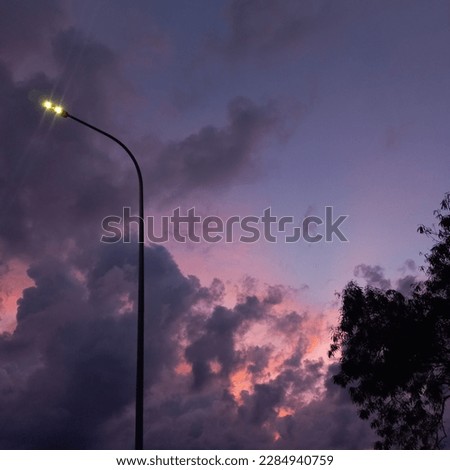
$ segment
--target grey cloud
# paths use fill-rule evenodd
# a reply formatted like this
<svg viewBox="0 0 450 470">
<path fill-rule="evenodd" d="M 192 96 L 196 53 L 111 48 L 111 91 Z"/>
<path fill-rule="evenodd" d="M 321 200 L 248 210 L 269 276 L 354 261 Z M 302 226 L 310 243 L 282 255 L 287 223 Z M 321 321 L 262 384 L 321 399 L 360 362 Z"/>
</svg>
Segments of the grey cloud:
<svg viewBox="0 0 450 470">
<path fill-rule="evenodd" d="M 146 447 L 166 449 L 175 448 L 285 448 L 362 447 L 364 442 L 356 413 L 337 388 L 327 381 L 325 397 L 319 395 L 326 368 L 323 361 L 305 360 L 306 334 L 301 334 L 305 317 L 295 312 L 280 317 L 273 312 L 274 304 L 250 295 L 230 309 L 219 305 L 222 289 L 217 279 L 210 287 L 202 286 L 196 278 L 183 276 L 167 250 L 161 247 L 146 248 L 146 292 L 149 299 L 146 327 Z M 73 259 L 60 260 L 48 257 L 34 263 L 28 273 L 36 285 L 24 291 L 18 310 L 18 325 L 14 333 L 0 337 L 0 387 L 2 400 L 0 446 L 7 448 L 126 448 L 131 446 L 133 427 L 135 336 L 135 292 L 136 258 L 134 245 L 113 245 L 91 250 L 90 264 L 84 259 L 82 277 L 73 272 Z M 277 352 L 269 343 L 245 348 L 239 341 L 249 328 L 265 322 L 275 333 L 288 336 L 297 331 L 296 358 L 283 362 L 269 381 L 266 369 Z M 232 394 L 233 374 L 244 369 L 253 385 L 240 393 L 240 401 Z M 192 372 L 182 376 L 174 371 L 183 355 L 192 366 Z M 278 417 L 278 410 L 281 406 L 294 410 L 291 416 Z M 192 327 L 188 336 L 180 336 L 182 327 Z M 220 364 L 220 371 L 210 369 L 212 360 Z M 122 311 L 123 302 L 131 304 L 128 310 Z M 318 397 L 305 406 L 308 396 Z M 281 292 L 278 285 L 267 292 Z"/>
<path fill-rule="evenodd" d="M 283 398 L 284 390 L 278 383 L 263 383 L 261 384 L 256 384 L 252 394 L 245 394 L 246 399 L 243 406 L 239 410 L 242 417 L 250 422 L 251 424 L 260 426 L 261 425 L 270 418 L 274 418 L 276 415 L 275 406 L 279 405 Z"/>
<path fill-rule="evenodd" d="M 199 131 L 179 141 L 167 144 L 158 157 L 156 161 L 147 171 L 148 186 L 159 193 L 163 192 L 168 199 L 173 199 L 193 190 L 210 189 L 232 183 L 234 179 L 250 170 L 254 172 L 255 152 L 267 134 L 276 129 L 280 122 L 277 109 L 272 105 L 257 105 L 247 98 L 237 97 L 228 104 L 228 124 L 222 128 L 211 126 L 204 127 Z"/>
<path fill-rule="evenodd" d="M 85 283 L 70 274 L 70 265 L 55 259 L 49 259 L 35 264 L 28 272 L 36 285 L 25 290 L 18 309 L 18 324 L 14 333 L 0 337 L 0 370 L 6 379 L 1 383 L 2 401 L 10 406 L 2 407 L 0 418 L 5 425 L 0 433 L 0 442 L 4 448 L 90 448 L 100 445 L 100 428 L 132 404 L 134 399 L 135 330 L 136 322 L 134 306 L 129 312 L 120 313 L 120 299 L 131 286 L 125 282 L 108 284 L 104 282 L 114 272 L 123 270 L 125 279 L 129 268 L 134 281 L 136 270 L 136 258 L 130 265 L 129 246 L 114 246 L 115 256 L 111 258 L 110 250 L 105 249 L 90 268 L 90 273 L 96 273 L 95 281 Z M 146 374 L 148 388 L 157 381 L 163 368 L 169 368 L 174 364 L 176 348 L 172 343 L 175 322 L 197 302 L 205 298 L 206 291 L 194 277 L 184 278 L 164 248 L 146 249 L 147 273 L 146 295 L 153 300 L 148 312 L 146 339 Z"/>
<path fill-rule="evenodd" d="M 219 306 L 215 308 L 210 317 L 206 319 L 203 328 L 203 332 L 200 337 L 190 344 L 185 353 L 186 359 L 192 364 L 193 376 L 193 385 L 194 389 L 200 389 L 214 376 L 209 365 L 209 361 L 216 360 L 220 363 L 221 369 L 220 374 L 225 377 L 229 376 L 230 372 L 238 365 L 241 359 L 235 349 L 235 333 L 248 325 L 249 322 L 260 319 L 264 314 L 264 308 L 259 300 L 255 296 L 246 298 L 245 303 L 240 303 L 232 310 Z"/>
<path fill-rule="evenodd" d="M 377 265 L 373 266 L 364 264 L 360 264 L 354 268 L 354 275 L 364 279 L 368 285 L 384 290 L 391 289 L 392 284 L 390 279 L 385 278 L 384 274 L 384 270 L 382 267 Z M 399 270 L 405 275 L 395 280 L 395 288 L 402 294 L 407 297 L 409 297 L 413 290 L 414 286 L 418 281 L 416 274 L 404 274 L 409 271 L 415 273 L 417 269 L 415 262 L 409 258 Z"/>
<path fill-rule="evenodd" d="M 362 278 L 366 281 L 368 285 L 379 288 L 383 290 L 389 289 L 391 288 L 391 284 L 390 280 L 384 277 L 384 271 L 382 267 L 377 265 L 373 266 L 364 264 L 360 264 L 354 268 L 354 275 Z"/>
<path fill-rule="evenodd" d="M 247 349 L 246 353 L 246 357 L 249 364 L 246 369 L 257 378 L 259 375 L 268 365 L 270 357 L 273 351 L 273 347 L 266 345 L 263 346 L 258 346 Z"/>
<path fill-rule="evenodd" d="M 417 277 L 414 275 L 407 275 L 397 280 L 396 284 L 396 288 L 400 293 L 406 297 L 410 297 L 414 288 L 415 284 L 417 284 Z"/>
<path fill-rule="evenodd" d="M 404 274 L 408 271 L 413 272 L 417 272 L 418 267 L 417 266 L 416 262 L 412 259 L 407 259 L 403 264 L 399 270 Z"/>
<path fill-rule="evenodd" d="M 154 405 L 153 416 L 159 416 L 149 426 L 147 438 L 157 449 L 171 449 L 175 448 L 186 449 L 257 449 L 290 448 L 290 442 L 275 442 L 275 432 L 284 426 L 284 420 L 277 417 L 277 408 L 286 404 L 286 391 L 294 384 L 295 394 L 300 389 L 305 390 L 320 379 L 322 372 L 309 374 L 306 370 L 299 368 L 295 372 L 282 374 L 275 379 L 264 383 L 255 383 L 254 390 L 242 393 L 242 403 L 238 404 L 225 388 L 226 382 L 220 377 L 212 380 L 209 387 L 195 393 L 188 393 L 184 391 L 187 384 L 180 384 L 178 391 L 172 388 L 162 402 Z"/>
<path fill-rule="evenodd" d="M 404 263 L 399 270 L 404 276 L 396 280 L 396 288 L 400 293 L 406 297 L 410 297 L 415 287 L 419 283 L 418 269 L 417 265 L 415 261 L 411 259 L 407 259 Z"/>
<path fill-rule="evenodd" d="M 274 305 L 279 304 L 282 302 L 284 294 L 284 286 L 269 286 L 266 297 L 265 296 L 264 302 Z"/>
<path fill-rule="evenodd" d="M 349 397 L 347 391 L 335 385 L 331 379 L 336 367 L 332 365 L 327 371 L 325 383 L 326 391 L 322 398 L 312 401 L 307 405 L 299 409 L 295 414 L 282 418 L 279 429 L 281 437 L 280 444 L 288 448 L 311 449 L 371 449 L 376 438 L 367 421 L 363 421 L 356 417 L 356 410 Z"/>
<path fill-rule="evenodd" d="M 417 266 L 414 260 L 410 259 L 409 259 L 405 261 L 405 267 L 411 271 L 416 271 L 417 267 Z"/>
</svg>

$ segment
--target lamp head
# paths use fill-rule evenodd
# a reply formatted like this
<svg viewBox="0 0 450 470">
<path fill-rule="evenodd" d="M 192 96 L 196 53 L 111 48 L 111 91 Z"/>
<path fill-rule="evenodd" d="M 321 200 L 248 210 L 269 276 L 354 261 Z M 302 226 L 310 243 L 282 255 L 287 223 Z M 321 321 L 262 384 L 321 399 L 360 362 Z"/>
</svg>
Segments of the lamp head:
<svg viewBox="0 0 450 470">
<path fill-rule="evenodd" d="M 47 110 L 53 111 L 56 114 L 63 117 L 68 117 L 68 113 L 66 112 L 62 106 L 56 104 L 49 100 L 45 100 L 42 102 L 42 106 Z"/>
</svg>

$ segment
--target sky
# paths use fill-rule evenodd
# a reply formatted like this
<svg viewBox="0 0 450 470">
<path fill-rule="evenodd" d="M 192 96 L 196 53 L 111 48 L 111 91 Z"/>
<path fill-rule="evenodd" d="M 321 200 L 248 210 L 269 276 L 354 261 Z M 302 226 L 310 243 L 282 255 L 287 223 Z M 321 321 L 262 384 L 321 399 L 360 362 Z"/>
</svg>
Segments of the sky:
<svg viewBox="0 0 450 470">
<path fill-rule="evenodd" d="M 122 215 L 125 206 L 137 215 L 137 182 L 134 167 L 119 146 L 75 122 L 42 110 L 44 97 L 63 105 L 70 113 L 117 136 L 133 151 L 143 171 L 146 215 L 153 217 L 159 234 L 162 217 L 194 209 L 199 218 L 262 217 L 268 207 L 274 217 L 292 217 L 299 228 L 306 217 L 326 218 L 326 207 L 332 207 L 334 220 L 346 216 L 340 227 L 346 241 L 333 234 L 330 240 L 285 242 L 285 233 L 277 232 L 276 241 L 242 242 L 238 230 L 230 242 L 176 241 L 171 227 L 167 243 L 146 243 L 145 448 L 160 449 L 370 449 L 375 438 L 367 422 L 361 421 L 346 392 L 331 382 L 337 366 L 327 358 L 331 329 L 339 320 L 339 293 L 350 280 L 384 289 L 395 288 L 408 295 L 411 283 L 422 278 L 420 268 L 432 241 L 417 233 L 418 224 L 433 224 L 433 212 L 448 189 L 450 100 L 450 1 L 442 0 L 355 1 L 297 0 L 136 0 L 132 2 L 91 0 L 0 1 L 0 423 L 0 449 L 125 449 L 133 447 L 137 262 L 136 236 L 131 242 L 102 243 L 104 217 Z M 311 224 L 311 235 L 325 235 L 325 225 Z"/>
</svg>

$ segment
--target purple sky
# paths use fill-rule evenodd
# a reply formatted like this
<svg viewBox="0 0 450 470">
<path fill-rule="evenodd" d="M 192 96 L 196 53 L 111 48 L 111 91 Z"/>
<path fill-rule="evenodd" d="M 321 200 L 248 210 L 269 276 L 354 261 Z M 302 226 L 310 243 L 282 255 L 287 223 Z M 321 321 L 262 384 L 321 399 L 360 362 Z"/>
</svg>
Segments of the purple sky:
<svg viewBox="0 0 450 470">
<path fill-rule="evenodd" d="M 310 215 L 324 217 L 325 206 L 333 206 L 335 215 L 349 215 L 342 228 L 349 242 L 317 242 L 197 243 L 148 245 L 146 255 L 147 334 L 145 446 L 149 448 L 344 448 L 370 448 L 374 437 L 367 423 L 360 420 L 345 391 L 330 383 L 334 366 L 326 358 L 330 327 L 337 322 L 339 306 L 334 295 L 352 279 L 382 288 L 395 287 L 406 293 L 418 274 L 431 241 L 416 232 L 419 223 L 432 224 L 434 210 L 449 187 L 450 107 L 450 1 L 438 0 L 359 1 L 303 0 L 132 1 L 68 0 L 0 1 L 0 429 L 0 448 L 131 448 L 133 441 L 136 267 L 136 244 L 100 244 L 102 218 L 121 214 L 125 205 L 138 209 L 135 170 L 119 147 L 71 121 L 46 115 L 38 103 L 43 95 L 59 101 L 73 114 L 118 136 L 133 150 L 144 171 L 147 214 L 158 218 L 180 207 L 184 213 L 193 206 L 201 216 L 261 216 L 268 206 L 276 216 L 292 216 L 297 222 Z"/>
</svg>

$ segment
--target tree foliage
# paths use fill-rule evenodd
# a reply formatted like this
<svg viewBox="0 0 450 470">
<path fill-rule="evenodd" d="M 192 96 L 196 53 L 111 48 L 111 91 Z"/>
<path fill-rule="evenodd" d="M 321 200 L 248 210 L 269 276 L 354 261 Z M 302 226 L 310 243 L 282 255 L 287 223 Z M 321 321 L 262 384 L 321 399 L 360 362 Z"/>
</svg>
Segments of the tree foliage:
<svg viewBox="0 0 450 470">
<path fill-rule="evenodd" d="M 368 419 L 379 437 L 374 447 L 380 449 L 439 449 L 446 435 L 443 425 L 443 415 L 446 402 L 450 395 L 450 193 L 446 193 L 439 210 L 435 211 L 437 226 L 430 227 L 420 226 L 418 231 L 431 237 L 435 243 L 426 257 L 426 280 L 415 285 L 411 297 L 406 298 L 396 290 L 383 291 L 369 286 L 363 289 L 353 282 L 349 283 L 341 294 L 341 313 L 339 325 L 333 329 L 329 357 L 338 357 L 340 370 L 333 378 L 336 384 L 347 388 L 361 418 Z"/>
</svg>

